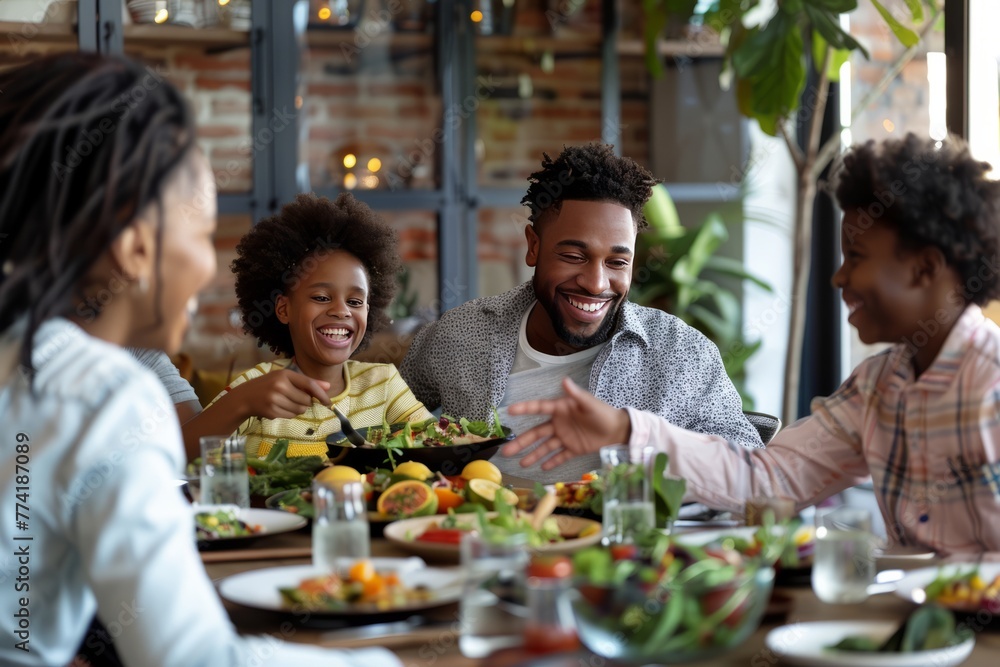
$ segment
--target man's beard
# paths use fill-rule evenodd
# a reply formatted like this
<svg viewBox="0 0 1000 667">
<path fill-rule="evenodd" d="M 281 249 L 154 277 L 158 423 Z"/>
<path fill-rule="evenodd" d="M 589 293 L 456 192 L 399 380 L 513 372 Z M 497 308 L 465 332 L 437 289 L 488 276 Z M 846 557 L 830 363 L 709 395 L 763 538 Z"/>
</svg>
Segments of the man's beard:
<svg viewBox="0 0 1000 667">
<path fill-rule="evenodd" d="M 589 336 L 581 336 L 570 331 L 551 299 L 541 294 L 536 281 L 536 277 L 532 276 L 532 282 L 536 298 L 548 315 L 554 330 L 561 341 L 574 348 L 585 349 L 602 344 L 607 341 L 616 322 L 622 305 L 628 295 L 616 296 L 613 304 L 595 332 Z M 557 294 L 556 298 L 560 298 Z"/>
</svg>

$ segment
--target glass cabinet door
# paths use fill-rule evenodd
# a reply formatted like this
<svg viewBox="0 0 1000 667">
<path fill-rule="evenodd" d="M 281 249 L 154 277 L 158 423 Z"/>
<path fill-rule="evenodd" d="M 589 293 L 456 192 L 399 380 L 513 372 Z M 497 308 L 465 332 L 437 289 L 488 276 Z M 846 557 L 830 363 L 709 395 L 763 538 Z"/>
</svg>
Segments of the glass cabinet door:
<svg viewBox="0 0 1000 667">
<path fill-rule="evenodd" d="M 124 27 L 124 48 L 127 55 L 147 64 L 153 72 L 176 85 L 192 105 L 198 130 L 198 143 L 209 159 L 216 177 L 216 186 L 220 195 L 251 193 L 253 186 L 254 155 L 262 141 L 269 140 L 267 136 L 252 137 L 252 115 L 250 27 L 251 0 L 126 0 L 127 17 Z M 274 131 L 281 127 L 281 117 L 274 119 Z"/>
<path fill-rule="evenodd" d="M 474 152 L 477 184 L 482 188 L 526 188 L 528 175 L 539 168 L 543 152 L 555 157 L 564 147 L 601 140 L 601 2 L 565 2 L 531 3 L 472 2 L 469 18 L 474 27 L 474 87 L 466 91 L 461 102 L 463 110 L 476 110 L 476 130 Z"/>
<path fill-rule="evenodd" d="M 439 187 L 438 167 L 442 140 L 442 104 L 438 82 L 434 21 L 435 2 L 394 0 L 312 0 L 299 80 L 303 112 L 300 116 L 299 187 L 330 195 L 339 190 L 370 191 L 432 190 Z"/>
</svg>

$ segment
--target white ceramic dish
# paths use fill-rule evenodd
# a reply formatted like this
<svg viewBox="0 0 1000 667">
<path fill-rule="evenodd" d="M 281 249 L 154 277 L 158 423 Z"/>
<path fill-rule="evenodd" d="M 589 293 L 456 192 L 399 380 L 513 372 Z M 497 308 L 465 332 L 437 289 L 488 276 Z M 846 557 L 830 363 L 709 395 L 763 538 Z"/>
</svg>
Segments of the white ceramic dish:
<svg viewBox="0 0 1000 667">
<path fill-rule="evenodd" d="M 349 618 L 356 617 L 374 620 L 389 615 L 403 615 L 443 606 L 457 601 L 461 597 L 463 580 L 461 572 L 455 569 L 411 567 L 414 559 L 372 558 L 376 571 L 389 571 L 406 572 L 401 578 L 410 587 L 425 586 L 433 592 L 433 597 L 429 600 L 404 607 L 385 610 L 368 609 L 363 607 L 337 611 L 310 611 L 310 615 L 331 618 Z M 302 610 L 294 611 L 283 604 L 279 589 L 295 587 L 305 579 L 325 575 L 326 571 L 311 565 L 268 568 L 250 571 L 227 577 L 219 583 L 220 596 L 233 603 L 260 610 L 302 615 Z"/>
<path fill-rule="evenodd" d="M 424 542 L 414 539 L 433 523 L 439 523 L 446 518 L 443 514 L 401 520 L 390 523 L 385 528 L 383 533 L 384 537 L 410 553 L 430 559 L 458 563 L 460 556 L 460 549 L 459 545 Z M 593 534 L 586 537 L 554 542 L 537 548 L 536 551 L 554 554 L 570 554 L 583 547 L 599 543 L 602 536 L 599 523 L 589 519 L 567 515 L 553 515 L 562 534 L 576 534 L 590 526 L 597 526 L 598 530 Z M 468 521 L 474 520 L 475 514 L 469 514 Z"/>
<path fill-rule="evenodd" d="M 899 622 L 870 621 L 838 621 L 799 623 L 778 627 L 767 634 L 765 641 L 766 647 L 785 663 L 810 667 L 925 667 L 929 665 L 936 667 L 951 667 L 959 664 L 968 658 L 974 646 L 974 638 L 970 638 L 961 644 L 944 649 L 906 653 L 876 653 L 833 651 L 826 648 L 849 636 L 863 635 L 886 640 L 899 626 Z"/>
<path fill-rule="evenodd" d="M 205 512 L 212 513 L 221 509 L 230 509 L 236 512 L 237 516 L 248 525 L 260 527 L 261 531 L 249 536 L 221 538 L 208 540 L 198 540 L 199 547 L 226 548 L 237 547 L 254 540 L 267 536 L 295 531 L 307 525 L 307 520 L 303 517 L 286 512 L 266 509 L 248 508 L 239 508 L 235 506 L 217 505 L 192 505 L 194 515 Z"/>
<path fill-rule="evenodd" d="M 950 563 L 939 567 L 928 567 L 909 571 L 897 582 L 894 594 L 904 599 L 919 604 L 927 602 L 925 588 L 941 574 L 954 574 L 958 572 L 967 572 L 978 566 L 975 563 Z M 1000 563 L 980 563 L 978 565 L 980 575 L 988 584 L 1000 575 Z M 969 611 L 956 608 L 952 608 L 956 611 Z"/>
</svg>

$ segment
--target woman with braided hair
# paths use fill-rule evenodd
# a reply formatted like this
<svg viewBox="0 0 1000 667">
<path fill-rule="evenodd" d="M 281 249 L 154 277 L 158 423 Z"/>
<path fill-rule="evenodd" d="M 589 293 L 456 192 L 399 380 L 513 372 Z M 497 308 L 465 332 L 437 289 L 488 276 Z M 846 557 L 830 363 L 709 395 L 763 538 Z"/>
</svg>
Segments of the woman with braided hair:
<svg viewBox="0 0 1000 667">
<path fill-rule="evenodd" d="M 0 421 L 7 428 L 0 444 L 0 507 L 9 520 L 2 522 L 0 568 L 3 642 L 0 659 L 2 665 L 64 665 L 72 659 L 94 612 L 105 625 L 125 666 L 275 665 L 398 665 L 388 651 L 342 652 L 237 636 L 196 553 L 192 513 L 174 483 L 185 459 L 174 406 L 159 381 L 120 347 L 127 346 L 175 352 L 180 346 L 194 296 L 215 274 L 215 188 L 208 162 L 195 145 L 195 130 L 187 103 L 170 83 L 127 59 L 71 54 L 48 56 L 0 74 Z"/>
</svg>

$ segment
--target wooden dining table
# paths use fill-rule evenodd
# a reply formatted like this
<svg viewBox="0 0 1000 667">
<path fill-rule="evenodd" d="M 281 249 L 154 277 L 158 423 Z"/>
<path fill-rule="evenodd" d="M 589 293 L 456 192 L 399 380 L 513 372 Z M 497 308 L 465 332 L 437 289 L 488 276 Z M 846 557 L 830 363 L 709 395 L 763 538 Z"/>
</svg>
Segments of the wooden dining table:
<svg viewBox="0 0 1000 667">
<path fill-rule="evenodd" d="M 294 618 L 242 607 L 226 601 L 225 605 L 238 631 L 247 634 L 268 634 L 289 641 L 339 648 L 382 646 L 394 651 L 407 667 L 504 667 L 508 665 L 529 665 L 543 660 L 546 667 L 599 667 L 612 664 L 584 650 L 562 656 L 533 657 L 516 650 L 477 660 L 465 658 L 458 649 L 458 605 L 453 604 L 429 612 L 416 623 L 405 621 L 350 627 L 306 627 L 296 623 Z M 779 657 L 765 647 L 765 637 L 771 630 L 789 623 L 838 620 L 902 622 L 913 608 L 912 604 L 892 594 L 874 595 L 862 604 L 833 605 L 821 602 L 808 585 L 775 587 L 770 607 L 773 611 L 744 643 L 723 655 L 697 664 L 706 666 L 761 667 L 783 664 Z M 207 551 L 202 554 L 208 575 L 216 584 L 226 577 L 255 569 L 310 564 L 310 536 L 307 527 L 297 532 L 267 537 L 246 548 L 228 551 Z M 968 667 L 996 667 L 1000 662 L 1000 631 L 993 620 L 993 626 L 976 633 L 976 646 L 964 665 Z M 375 537 L 372 542 L 372 556 L 405 557 L 413 555 L 387 540 Z M 928 567 L 928 561 L 914 561 L 910 567 Z M 905 563 L 892 562 L 891 567 L 908 567 Z M 429 563 L 441 567 L 458 567 L 453 565 Z"/>
</svg>

